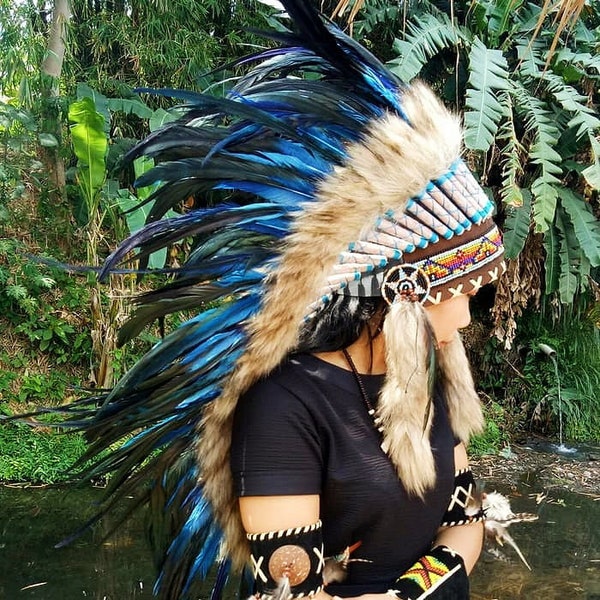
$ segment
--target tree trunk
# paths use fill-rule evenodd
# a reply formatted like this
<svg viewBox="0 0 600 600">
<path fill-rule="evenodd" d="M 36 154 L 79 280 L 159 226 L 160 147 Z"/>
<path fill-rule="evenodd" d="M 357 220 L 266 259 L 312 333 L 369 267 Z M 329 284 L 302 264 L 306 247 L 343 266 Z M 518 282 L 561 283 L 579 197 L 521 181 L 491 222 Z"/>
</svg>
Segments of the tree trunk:
<svg viewBox="0 0 600 600">
<path fill-rule="evenodd" d="M 41 71 L 43 76 L 42 87 L 42 100 L 43 104 L 41 114 L 42 119 L 41 132 L 52 134 L 58 142 L 57 146 L 46 145 L 41 147 L 41 155 L 49 177 L 49 188 L 50 200 L 56 206 L 65 206 L 65 170 L 64 161 L 60 153 L 61 125 L 58 99 L 60 92 L 59 86 L 66 46 L 67 26 L 71 16 L 69 0 L 55 0 L 52 22 L 48 36 L 46 53 L 41 66 Z"/>
<path fill-rule="evenodd" d="M 48 36 L 47 51 L 42 63 L 42 73 L 51 77 L 54 81 L 54 95 L 58 95 L 58 82 L 62 72 L 62 68 L 66 46 L 66 40 L 67 26 L 71 16 L 70 5 L 69 0 L 55 0 L 54 7 L 52 25 Z"/>
</svg>

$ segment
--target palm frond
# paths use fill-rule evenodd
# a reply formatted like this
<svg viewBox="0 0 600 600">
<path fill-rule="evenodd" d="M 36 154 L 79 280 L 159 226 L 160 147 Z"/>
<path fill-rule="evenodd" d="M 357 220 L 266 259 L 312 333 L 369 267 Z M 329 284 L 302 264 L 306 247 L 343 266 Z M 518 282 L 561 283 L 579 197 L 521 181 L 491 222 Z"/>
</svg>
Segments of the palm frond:
<svg viewBox="0 0 600 600">
<path fill-rule="evenodd" d="M 490 9 L 488 17 L 488 32 L 495 46 L 503 35 L 504 36 L 509 29 L 509 26 L 513 13 L 523 4 L 524 0 L 497 0 L 494 2 L 490 3 Z"/>
<path fill-rule="evenodd" d="M 593 267 L 600 266 L 600 222 L 595 218 L 588 205 L 583 198 L 570 189 L 563 189 L 561 193 L 560 203 L 569 217 L 572 224 L 577 241 L 582 253 L 587 257 Z"/>
<path fill-rule="evenodd" d="M 442 13 L 436 15 L 427 13 L 419 17 L 415 17 L 414 22 L 408 24 L 408 32 L 403 40 L 395 39 L 394 48 L 398 54 L 398 58 L 394 59 L 388 63 L 389 69 L 405 82 L 409 82 L 418 75 L 425 64 L 434 56 L 443 50 L 457 45 L 461 38 L 460 31 L 453 25 L 448 16 Z"/>
<path fill-rule="evenodd" d="M 552 224 L 544 234 L 543 244 L 546 256 L 544 264 L 545 284 L 545 294 L 549 295 L 557 291 L 559 287 L 560 266 L 561 262 L 559 233 L 557 228 Z"/>
<path fill-rule="evenodd" d="M 516 47 L 517 54 L 519 61 L 515 74 L 522 80 L 527 80 L 527 78 L 539 78 L 544 71 L 544 62 L 539 58 L 545 50 L 546 46 L 535 40 L 524 39 L 517 42 Z"/>
<path fill-rule="evenodd" d="M 470 48 L 469 59 L 470 70 L 466 97 L 465 128 L 465 144 L 469 149 L 487 151 L 494 141 L 500 121 L 505 114 L 505 109 L 498 99 L 497 91 L 509 89 L 509 78 L 508 65 L 502 51 L 488 48 L 476 37 Z"/>
<path fill-rule="evenodd" d="M 531 184 L 531 189 L 535 200 L 534 205 L 534 219 L 537 232 L 545 232 L 553 221 L 556 209 L 558 191 L 561 181 L 558 176 L 562 175 L 562 158 L 555 148 L 560 136 L 552 115 L 547 109 L 543 102 L 531 94 L 524 86 L 515 84 L 513 92 L 518 112 L 523 116 L 527 134 L 533 138 L 533 143 L 530 148 L 529 155 L 532 163 L 539 166 L 540 174 Z"/>
<path fill-rule="evenodd" d="M 523 190 L 522 197 L 522 204 L 519 206 L 507 206 L 506 211 L 506 217 L 504 225 L 504 241 L 506 257 L 510 259 L 516 258 L 522 251 L 529 233 L 531 221 L 531 193 L 527 190 Z"/>
<path fill-rule="evenodd" d="M 515 127 L 512 97 L 507 93 L 505 93 L 502 100 L 505 107 L 505 120 L 499 129 L 498 140 L 504 142 L 501 152 L 502 158 L 502 183 L 500 191 L 500 196 L 504 204 L 510 206 L 517 208 L 523 205 L 523 197 L 520 185 L 520 180 L 523 174 L 522 157 L 526 156 L 526 152 L 518 137 Z"/>
<path fill-rule="evenodd" d="M 400 4 L 394 5 L 385 0 L 372 1 L 365 5 L 360 20 L 355 20 L 356 30 L 358 35 L 364 32 L 368 32 L 372 31 L 379 25 L 385 23 L 395 23 L 405 16 Z"/>
<path fill-rule="evenodd" d="M 582 279 L 582 275 L 586 275 L 585 262 L 581 254 L 572 224 L 564 210 L 560 209 L 556 211 L 556 218 L 555 222 L 559 233 L 559 249 L 560 267 L 558 282 L 559 283 L 558 290 L 560 301 L 564 304 L 571 304 L 580 286 Z M 586 273 L 589 274 L 589 265 Z"/>
<path fill-rule="evenodd" d="M 593 109 L 586 105 L 587 97 L 579 93 L 577 89 L 565 83 L 564 79 L 557 75 L 550 73 L 545 73 L 544 78 L 546 88 L 553 96 L 562 108 L 573 115 L 568 124 L 569 127 L 576 128 L 576 135 L 578 139 L 584 136 L 593 138 L 595 134 L 596 130 L 600 128 L 600 120 Z"/>
<path fill-rule="evenodd" d="M 592 54 L 588 52 L 576 52 L 567 46 L 557 51 L 554 58 L 554 64 L 568 65 L 578 71 L 582 76 L 597 77 L 600 73 L 600 54 Z M 593 38 L 590 43 L 595 43 Z"/>
<path fill-rule="evenodd" d="M 590 186 L 596 189 L 600 189 L 600 162 L 599 158 L 600 144 L 596 136 L 600 128 L 600 119 L 595 111 L 587 105 L 589 99 L 572 86 L 567 84 L 562 77 L 552 73 L 545 73 L 543 79 L 547 91 L 554 97 L 556 101 L 570 117 L 567 126 L 575 131 L 576 140 L 584 139 L 590 143 L 591 164 L 582 172 Z"/>
</svg>

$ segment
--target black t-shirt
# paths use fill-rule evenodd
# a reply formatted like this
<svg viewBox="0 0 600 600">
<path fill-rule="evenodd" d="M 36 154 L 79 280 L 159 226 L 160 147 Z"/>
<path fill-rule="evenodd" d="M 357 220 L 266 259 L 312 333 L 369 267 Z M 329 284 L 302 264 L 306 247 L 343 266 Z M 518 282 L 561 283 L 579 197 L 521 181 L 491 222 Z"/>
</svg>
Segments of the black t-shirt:
<svg viewBox="0 0 600 600">
<path fill-rule="evenodd" d="M 422 500 L 406 493 L 389 458 L 380 448 L 381 437 L 368 413 L 353 373 L 309 355 L 298 355 L 287 361 L 268 377 L 254 385 L 239 401 L 234 422 L 231 463 L 236 494 L 240 496 L 319 494 L 325 556 L 337 554 L 358 541 L 362 542 L 351 556 L 370 562 L 350 562 L 346 582 L 327 586 L 327 592 L 342 597 L 385 592 L 398 577 L 429 549 L 450 500 L 454 478 L 454 437 L 450 427 L 443 398 L 434 399 L 434 420 L 430 436 L 438 474 L 436 487 Z M 376 402 L 384 376 L 362 375 L 368 396 Z"/>
</svg>

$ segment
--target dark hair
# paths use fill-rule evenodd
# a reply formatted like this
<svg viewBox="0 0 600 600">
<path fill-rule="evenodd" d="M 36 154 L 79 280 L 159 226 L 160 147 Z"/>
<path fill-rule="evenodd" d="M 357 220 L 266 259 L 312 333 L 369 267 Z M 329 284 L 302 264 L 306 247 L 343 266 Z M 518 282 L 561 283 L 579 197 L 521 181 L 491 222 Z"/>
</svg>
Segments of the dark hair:
<svg viewBox="0 0 600 600">
<path fill-rule="evenodd" d="M 379 297 L 368 297 L 360 298 L 336 294 L 332 299 L 319 313 L 315 318 L 310 321 L 301 329 L 299 341 L 296 351 L 305 353 L 335 351 L 347 347 L 357 340 L 366 323 L 382 308 L 383 300 Z"/>
</svg>

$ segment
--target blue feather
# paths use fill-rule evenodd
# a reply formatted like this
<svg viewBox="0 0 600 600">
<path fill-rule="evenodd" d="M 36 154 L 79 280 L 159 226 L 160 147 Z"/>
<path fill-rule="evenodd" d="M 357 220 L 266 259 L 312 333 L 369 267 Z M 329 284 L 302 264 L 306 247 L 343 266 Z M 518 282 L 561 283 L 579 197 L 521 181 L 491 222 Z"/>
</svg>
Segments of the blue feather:
<svg viewBox="0 0 600 600">
<path fill-rule="evenodd" d="M 215 562 L 218 556 L 220 544 L 222 540 L 222 531 L 213 523 L 209 533 L 204 542 L 202 549 L 197 555 L 189 575 L 187 584 L 183 591 L 188 590 L 198 578 L 202 580 L 206 579 L 209 570 Z"/>
<path fill-rule="evenodd" d="M 223 559 L 218 562 L 218 567 L 213 586 L 209 600 L 221 600 L 225 586 L 226 586 L 231 570 L 231 561 L 228 559 Z"/>
</svg>

